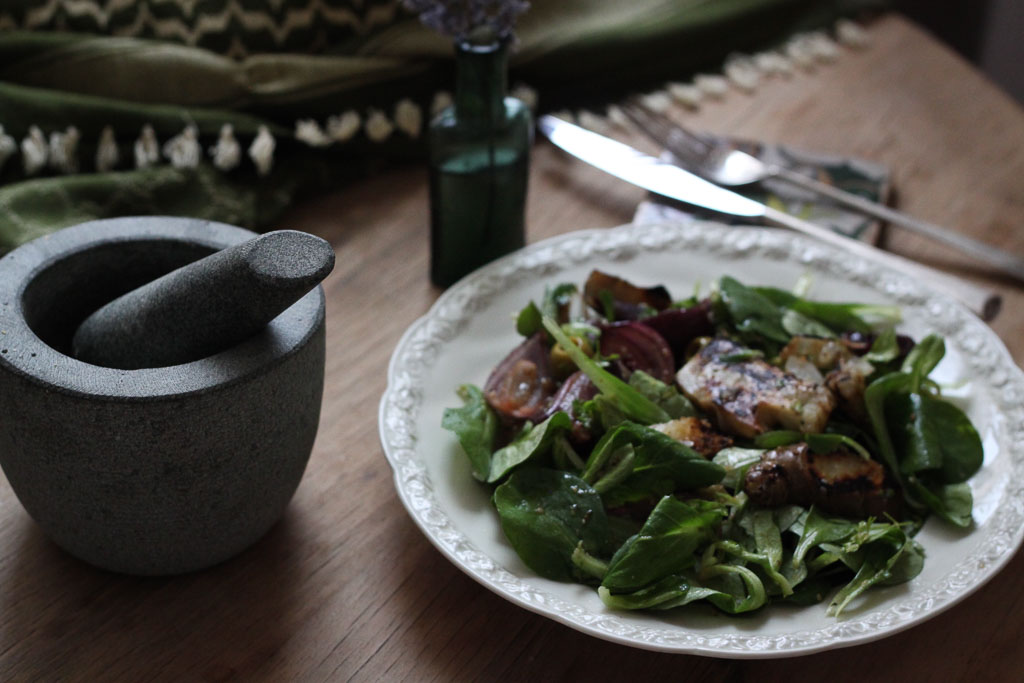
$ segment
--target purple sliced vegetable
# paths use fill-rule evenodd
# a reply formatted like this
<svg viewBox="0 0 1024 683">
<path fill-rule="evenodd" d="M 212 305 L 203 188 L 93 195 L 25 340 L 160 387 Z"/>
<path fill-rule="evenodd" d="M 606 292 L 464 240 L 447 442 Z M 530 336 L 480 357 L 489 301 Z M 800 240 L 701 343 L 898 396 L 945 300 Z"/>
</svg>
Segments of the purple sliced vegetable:
<svg viewBox="0 0 1024 683">
<path fill-rule="evenodd" d="M 599 393 L 598 389 L 584 372 L 578 371 L 568 377 L 562 384 L 552 398 L 546 410 L 540 419 L 545 419 L 556 412 L 561 411 L 565 412 L 573 418 L 573 426 L 569 436 L 574 443 L 582 443 L 590 440 L 592 436 L 590 432 L 580 421 L 576 419 L 572 409 L 575 402 L 584 402 L 592 399 Z"/>
<path fill-rule="evenodd" d="M 641 322 L 625 321 L 602 325 L 600 348 L 602 356 L 617 356 L 623 365 L 630 371 L 641 370 L 663 382 L 670 383 L 674 382 L 675 366 L 674 359 L 671 349 L 662 336 L 652 328 Z"/>
<path fill-rule="evenodd" d="M 615 320 L 635 320 L 653 310 L 660 311 L 669 307 L 673 303 L 669 293 L 664 286 L 641 288 L 621 278 L 593 269 L 585 284 L 583 293 L 586 304 L 602 315 L 606 314 L 606 303 L 611 303 Z"/>
<path fill-rule="evenodd" d="M 694 339 L 701 337 L 714 335 L 714 326 L 711 320 L 711 302 L 706 300 L 696 305 L 686 309 L 668 309 L 643 320 L 643 324 L 658 332 L 668 344 L 674 358 L 674 368 L 680 368 L 685 361 L 686 350 Z"/>
<path fill-rule="evenodd" d="M 550 363 L 550 355 L 543 332 L 539 332 L 521 343 L 493 370 L 484 387 L 484 394 L 489 404 L 504 421 L 538 420 L 544 412 L 557 384 L 552 374 Z"/>
</svg>

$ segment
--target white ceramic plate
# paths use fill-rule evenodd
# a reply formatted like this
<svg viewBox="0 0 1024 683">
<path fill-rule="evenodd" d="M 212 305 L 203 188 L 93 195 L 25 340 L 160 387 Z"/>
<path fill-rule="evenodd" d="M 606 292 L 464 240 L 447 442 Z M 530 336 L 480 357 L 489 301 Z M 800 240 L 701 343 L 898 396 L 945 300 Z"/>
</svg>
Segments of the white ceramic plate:
<svg viewBox="0 0 1024 683">
<path fill-rule="evenodd" d="M 780 657 L 863 643 L 893 634 L 928 619 L 970 595 L 1010 561 L 1024 534 L 1024 377 L 994 333 L 959 304 L 922 289 L 911 279 L 792 234 L 763 228 L 746 229 L 696 222 L 682 225 L 634 226 L 572 233 L 538 243 L 478 270 L 448 290 L 402 337 L 391 359 L 387 388 L 380 404 L 379 425 L 384 450 L 393 469 L 396 488 L 410 515 L 439 550 L 475 580 L 514 603 L 589 634 L 615 642 L 655 650 L 736 658 Z M 896 303 L 904 308 L 904 330 L 918 337 L 931 330 L 946 337 L 947 355 L 932 377 L 953 388 L 945 393 L 965 409 L 982 435 L 985 451 L 984 467 L 970 482 L 975 498 L 975 529 L 962 534 L 932 518 L 918 536 L 927 553 L 924 571 L 908 584 L 870 591 L 838 619 L 825 616 L 825 604 L 802 608 L 775 606 L 738 620 L 695 605 L 670 612 L 620 612 L 607 609 L 592 588 L 541 579 L 524 566 L 503 537 L 486 489 L 475 481 L 454 436 L 439 427 L 444 407 L 461 405 L 454 391 L 461 382 L 483 385 L 491 369 L 518 343 L 513 317 L 529 299 L 540 300 L 546 284 L 583 281 L 594 266 L 644 285 L 665 284 L 675 296 L 687 296 L 698 282 L 705 286 L 727 273 L 746 283 L 791 287 L 802 273 L 811 272 L 815 282 L 813 298 Z"/>
</svg>

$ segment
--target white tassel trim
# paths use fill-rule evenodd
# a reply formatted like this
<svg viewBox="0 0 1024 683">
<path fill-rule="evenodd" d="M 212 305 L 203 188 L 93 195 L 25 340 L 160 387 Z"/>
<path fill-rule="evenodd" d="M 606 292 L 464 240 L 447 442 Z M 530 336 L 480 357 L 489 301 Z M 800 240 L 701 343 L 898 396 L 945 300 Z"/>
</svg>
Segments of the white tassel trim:
<svg viewBox="0 0 1024 683">
<path fill-rule="evenodd" d="M 214 166 L 223 171 L 229 171 L 237 167 L 241 160 L 241 148 L 234 136 L 232 124 L 223 124 L 220 130 L 218 141 L 209 151 Z"/>
<path fill-rule="evenodd" d="M 723 98 L 730 88 L 729 82 L 724 76 L 713 74 L 699 74 L 694 77 L 693 84 L 705 95 L 714 99 L 719 99 Z"/>
<path fill-rule="evenodd" d="M 610 133 L 610 123 L 604 118 L 588 110 L 580 110 L 577 115 L 577 122 L 580 126 L 601 134 L 606 134 Z"/>
<path fill-rule="evenodd" d="M 677 83 L 668 83 L 667 90 L 673 99 L 690 108 L 695 109 L 699 108 L 701 102 L 704 97 L 702 91 L 693 84 Z"/>
<path fill-rule="evenodd" d="M 395 126 L 382 111 L 372 108 L 369 109 L 364 129 L 366 135 L 371 141 L 378 142 L 382 142 L 391 136 Z"/>
<path fill-rule="evenodd" d="M 642 96 L 641 102 L 644 106 L 655 112 L 662 113 L 669 110 L 672 105 L 672 99 L 670 95 L 667 91 L 656 91 Z"/>
<path fill-rule="evenodd" d="M 332 141 L 315 120 L 311 119 L 303 119 L 296 122 L 295 133 L 296 139 L 314 147 L 324 147 L 330 145 Z"/>
<path fill-rule="evenodd" d="M 198 139 L 198 132 L 195 126 L 189 125 L 182 132 L 168 140 L 163 147 L 163 154 L 170 162 L 173 168 L 186 169 L 198 167 L 202 154 Z"/>
<path fill-rule="evenodd" d="M 112 126 L 108 125 L 102 129 L 97 147 L 95 162 L 96 170 L 102 173 L 111 171 L 117 166 L 120 160 L 120 153 L 116 141 L 114 131 Z"/>
<path fill-rule="evenodd" d="M 418 138 L 421 131 L 423 118 L 421 108 L 409 99 L 402 99 L 395 105 L 394 116 L 395 126 L 400 130 L 412 138 Z"/>
<path fill-rule="evenodd" d="M 142 129 L 139 138 L 135 141 L 133 150 L 134 154 L 135 165 L 137 169 L 144 169 L 149 168 L 155 165 L 159 162 L 159 143 L 156 137 L 153 127 L 149 124 L 145 124 Z"/>
<path fill-rule="evenodd" d="M 735 87 L 744 92 L 751 93 L 755 91 L 761 80 L 761 73 L 755 64 L 753 59 L 745 55 L 731 55 L 727 59 L 723 68 L 724 75 Z"/>
<path fill-rule="evenodd" d="M 6 134 L 2 125 L 0 125 L 0 170 L 2 170 L 8 159 L 17 153 L 18 146 L 16 140 L 11 136 Z"/>
<path fill-rule="evenodd" d="M 633 126 L 631 121 L 622 110 L 621 108 L 615 105 L 609 105 L 606 110 L 606 115 L 609 122 L 613 125 L 625 130 L 632 130 Z"/>
<path fill-rule="evenodd" d="M 26 175 L 32 176 L 46 167 L 49 154 L 49 148 L 45 138 L 40 128 L 34 125 L 29 128 L 28 136 L 21 141 L 21 147 L 23 166 Z"/>
<path fill-rule="evenodd" d="M 766 51 L 753 56 L 753 63 L 760 71 L 769 76 L 776 75 L 786 76 L 787 77 L 792 75 L 794 71 L 794 65 L 787 57 L 776 51 Z"/>
<path fill-rule="evenodd" d="M 837 40 L 843 45 L 853 48 L 864 48 L 870 44 L 870 36 L 860 25 L 853 21 L 846 19 L 841 19 L 835 24 L 835 29 Z"/>
<path fill-rule="evenodd" d="M 337 116 L 329 117 L 327 121 L 327 132 L 331 139 L 336 142 L 344 142 L 352 138 L 359 130 L 362 124 L 360 115 L 356 111 L 349 110 Z"/>
<path fill-rule="evenodd" d="M 273 164 L 273 155 L 276 145 L 276 141 L 266 125 L 261 125 L 256 136 L 248 149 L 248 155 L 256 167 L 257 171 L 260 176 L 266 176 L 271 171 Z"/>
<path fill-rule="evenodd" d="M 70 126 L 63 132 L 55 131 L 50 133 L 49 146 L 49 164 L 51 168 L 62 174 L 69 174 L 76 173 L 78 169 L 77 148 L 80 138 L 80 134 L 76 127 Z"/>
</svg>

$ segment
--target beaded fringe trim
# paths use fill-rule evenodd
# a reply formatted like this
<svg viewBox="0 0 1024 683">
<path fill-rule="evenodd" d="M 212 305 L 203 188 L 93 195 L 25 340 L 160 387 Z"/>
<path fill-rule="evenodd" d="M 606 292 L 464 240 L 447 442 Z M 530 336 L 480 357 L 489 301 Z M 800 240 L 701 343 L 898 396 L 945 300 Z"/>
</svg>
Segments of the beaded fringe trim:
<svg viewBox="0 0 1024 683">
<path fill-rule="evenodd" d="M 664 111 L 676 103 L 697 110 L 705 100 L 720 100 L 735 91 L 751 93 L 767 79 L 792 77 L 797 71 L 811 72 L 819 65 L 837 60 L 844 48 L 859 49 L 869 45 L 869 36 L 861 26 L 849 20 L 841 20 L 834 26 L 834 38 L 824 31 L 795 35 L 779 49 L 754 55 L 732 55 L 726 59 L 721 74 L 699 74 L 687 83 L 669 83 L 662 89 L 641 96 L 645 105 L 656 111 Z M 346 143 L 361 132 L 370 142 L 383 143 L 397 131 L 413 140 L 422 134 L 424 115 L 421 107 L 409 99 L 401 99 L 389 113 L 372 107 L 364 113 L 349 110 L 320 122 L 313 119 L 301 119 L 295 122 L 294 138 L 310 147 L 323 148 Z M 227 173 L 243 164 L 242 143 L 236 138 L 231 124 L 224 124 L 215 143 L 204 152 L 196 126 L 190 125 L 161 145 L 151 125 L 143 127 L 133 145 L 134 168 L 143 169 L 166 163 L 175 168 L 195 168 L 206 155 L 217 169 Z M 81 135 L 75 126 L 47 133 L 33 125 L 20 143 L 5 132 L 0 122 L 0 169 L 20 152 L 24 175 L 31 177 L 48 170 L 60 174 L 78 173 L 80 166 L 78 147 Z M 556 112 L 559 117 L 577 121 L 582 126 L 601 132 L 617 126 L 628 129 L 631 123 L 617 106 L 609 105 L 603 115 L 588 110 Z M 272 169 L 276 140 L 266 126 L 260 126 L 247 148 L 247 156 L 259 175 L 266 176 Z M 96 172 L 111 172 L 123 166 L 114 128 L 107 126 L 100 132 L 94 163 Z M 519 85 L 510 92 L 535 111 L 537 105 L 537 92 L 528 86 Z M 452 103 L 451 93 L 439 91 L 430 105 L 430 116 L 435 115 Z"/>
</svg>

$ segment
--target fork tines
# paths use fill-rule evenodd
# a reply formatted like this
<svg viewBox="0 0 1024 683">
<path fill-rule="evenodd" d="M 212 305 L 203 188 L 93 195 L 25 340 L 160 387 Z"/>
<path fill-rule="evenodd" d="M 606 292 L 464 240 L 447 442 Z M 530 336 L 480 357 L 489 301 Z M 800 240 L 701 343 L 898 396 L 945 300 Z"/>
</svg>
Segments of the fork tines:
<svg viewBox="0 0 1024 683">
<path fill-rule="evenodd" d="M 624 113 L 637 127 L 641 132 L 664 148 L 684 164 L 699 165 L 713 151 L 713 146 L 698 135 L 693 133 L 678 125 L 667 117 L 651 110 L 638 101 L 631 100 L 624 103 L 621 108 Z"/>
</svg>

